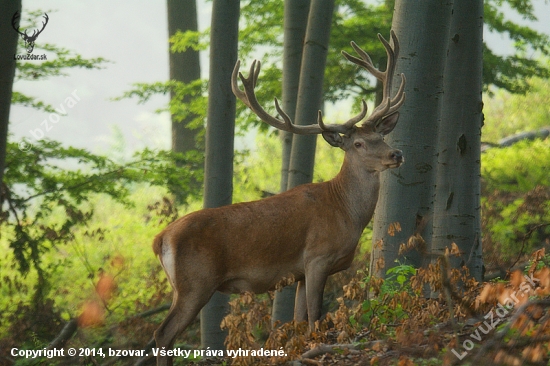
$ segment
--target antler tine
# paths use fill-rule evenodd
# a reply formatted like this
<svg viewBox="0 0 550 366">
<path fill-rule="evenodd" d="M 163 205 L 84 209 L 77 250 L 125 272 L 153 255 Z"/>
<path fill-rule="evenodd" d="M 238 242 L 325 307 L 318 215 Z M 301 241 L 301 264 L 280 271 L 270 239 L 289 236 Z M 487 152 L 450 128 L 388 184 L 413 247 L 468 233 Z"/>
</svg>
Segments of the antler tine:
<svg viewBox="0 0 550 366">
<path fill-rule="evenodd" d="M 278 129 L 298 134 L 318 134 L 322 132 L 320 125 L 295 126 L 289 116 L 281 108 L 277 99 L 275 97 L 275 106 L 277 111 L 283 119 L 282 121 L 266 112 L 259 103 L 255 95 L 254 89 L 257 83 L 261 67 L 261 62 L 256 60 L 252 63 L 248 79 L 239 72 L 240 64 L 240 59 L 236 64 L 232 74 L 232 78 L 231 83 L 233 92 L 235 96 L 248 106 L 261 120 Z M 239 88 L 237 81 L 237 74 L 243 83 L 244 91 Z"/>
<path fill-rule="evenodd" d="M 395 64 L 395 55 L 394 51 L 391 46 L 379 32 L 378 37 L 379 39 L 384 46 L 386 51 L 387 57 L 387 64 L 385 72 L 382 74 L 384 75 L 383 80 L 383 101 L 391 95 L 391 89 L 392 83 Z"/>
<path fill-rule="evenodd" d="M 316 134 L 321 132 L 317 132 L 319 127 L 322 129 L 322 127 L 317 125 L 299 126 L 303 128 L 303 131 L 311 131 L 306 133 L 304 132 L 296 132 L 297 126 L 293 124 L 291 119 L 288 115 L 280 106 L 277 98 L 274 98 L 274 101 L 276 109 L 283 119 L 285 128 L 281 130 L 302 134 Z"/>
<path fill-rule="evenodd" d="M 354 49 L 361 58 L 352 56 L 345 52 L 342 52 L 345 57 L 352 62 L 364 68 L 383 83 L 382 103 L 375 107 L 372 113 L 363 124 L 366 125 L 375 125 L 381 119 L 391 114 L 395 113 L 404 102 L 405 98 L 404 88 L 406 80 L 404 75 L 401 73 L 401 83 L 396 95 L 393 98 L 391 97 L 392 85 L 396 64 L 399 53 L 399 42 L 393 30 L 390 32 L 391 40 L 391 44 L 380 34 L 377 35 L 386 50 L 387 58 L 386 70 L 383 72 L 374 67 L 371 59 L 368 54 L 353 42 L 350 43 Z"/>
<path fill-rule="evenodd" d="M 258 60 L 254 60 L 250 71 L 250 75 L 254 74 L 253 81 L 253 88 L 255 88 L 256 87 L 260 71 L 261 63 L 262 62 Z M 258 66 L 255 70 L 254 68 L 254 65 L 257 61 Z M 252 73 L 253 69 L 255 71 Z"/>
<path fill-rule="evenodd" d="M 238 85 L 237 78 L 238 74 L 242 79 L 242 73 L 241 75 L 239 71 L 240 65 L 241 60 L 237 60 L 233 72 L 232 71 L 231 84 L 232 90 L 235 96 L 242 101 L 250 108 L 250 104 L 248 102 L 248 98 L 247 98 L 245 93 L 240 89 Z M 254 67 L 254 62 L 253 65 Z"/>
<path fill-rule="evenodd" d="M 375 108 L 371 114 L 363 124 L 364 125 L 366 125 L 375 126 L 378 122 L 381 119 L 385 116 L 388 115 L 391 107 L 391 98 L 389 97 L 376 107 Z"/>
<path fill-rule="evenodd" d="M 352 47 L 362 58 L 358 58 L 350 54 L 345 51 L 342 51 L 342 55 L 351 62 L 356 64 L 366 69 L 374 76 L 378 79 L 382 81 L 384 74 L 375 68 L 369 55 L 363 50 L 354 42 L 350 42 Z"/>
<path fill-rule="evenodd" d="M 352 128 L 366 116 L 368 108 L 366 103 L 364 99 L 361 99 L 362 104 L 362 108 L 360 112 L 360 113 L 350 119 L 342 125 L 340 126 L 344 126 L 348 131 Z M 339 125 L 334 125 L 337 126 Z"/>
<path fill-rule="evenodd" d="M 367 106 L 366 102 L 362 99 L 362 108 L 361 112 L 347 121 L 343 124 L 324 124 L 322 117 L 322 112 L 318 110 L 318 124 L 322 131 L 327 131 L 336 132 L 347 135 L 348 134 L 355 129 L 355 125 L 359 122 L 366 116 L 367 110 Z"/>
<path fill-rule="evenodd" d="M 405 101 L 405 94 L 404 89 L 406 82 L 405 74 L 401 73 L 401 82 L 397 93 L 396 93 L 395 97 L 390 100 L 390 104 L 391 106 L 390 110 L 387 114 L 391 114 L 395 112 Z"/>
<path fill-rule="evenodd" d="M 390 35 L 392 39 L 393 45 L 393 49 L 396 60 L 397 59 L 399 55 L 400 48 L 398 39 L 394 31 L 392 29 L 390 32 Z"/>
</svg>

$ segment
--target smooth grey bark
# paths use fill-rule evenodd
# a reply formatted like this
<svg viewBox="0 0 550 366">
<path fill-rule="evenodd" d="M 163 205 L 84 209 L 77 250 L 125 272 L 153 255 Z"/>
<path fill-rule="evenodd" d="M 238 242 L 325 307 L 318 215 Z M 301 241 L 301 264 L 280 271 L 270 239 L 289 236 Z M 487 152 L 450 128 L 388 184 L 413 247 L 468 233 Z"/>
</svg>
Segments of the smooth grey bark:
<svg viewBox="0 0 550 366">
<path fill-rule="evenodd" d="M 169 37 L 173 36 L 178 30 L 183 32 L 189 30 L 194 31 L 198 31 L 196 0 L 168 0 L 167 3 Z M 200 68 L 199 51 L 190 49 L 183 52 L 174 53 L 169 50 L 169 58 L 170 80 L 174 80 L 187 83 L 200 79 Z M 196 140 L 200 129 L 193 129 L 188 127 L 189 122 L 197 117 L 191 113 L 188 117 L 181 121 L 177 121 L 172 115 L 172 151 L 184 153 L 188 151 L 196 149 Z M 182 102 L 187 103 L 192 99 L 187 95 Z M 175 93 L 171 91 L 171 98 L 175 98 Z"/>
<path fill-rule="evenodd" d="M 233 68 L 237 60 L 238 36 L 238 28 L 240 9 L 240 1 L 214 0 L 212 9 L 210 52 L 208 115 L 207 119 L 204 185 L 204 209 L 232 204 L 232 189 L 233 167 L 234 135 L 236 100 L 231 89 L 231 76 Z M 228 311 L 228 295 L 216 292 L 206 306 L 202 309 L 200 317 L 201 341 L 201 347 L 219 350 L 224 348 L 226 333 L 220 329 L 221 321 Z"/>
<path fill-rule="evenodd" d="M 284 25 L 283 66 L 283 81 L 282 100 L 283 110 L 294 120 L 295 116 L 300 79 L 300 72 L 309 11 L 310 7 L 310 0 L 285 0 Z M 290 132 L 281 131 L 281 136 L 283 149 L 282 156 L 281 183 L 281 192 L 286 191 L 288 187 L 288 173 L 293 136 Z"/>
<path fill-rule="evenodd" d="M 334 0 L 312 0 L 310 6 L 300 71 L 300 78 L 294 124 L 301 125 L 315 124 L 317 120 L 317 114 L 323 103 L 323 82 L 334 7 Z M 287 189 L 311 182 L 313 177 L 313 173 L 316 143 L 317 135 L 297 135 L 293 136 L 289 168 Z"/>
<path fill-rule="evenodd" d="M 438 118 L 439 107 L 443 90 L 443 78 L 451 9 L 451 3 L 433 0 L 419 1 L 396 0 L 392 26 L 399 40 L 401 50 L 396 69 L 396 78 L 401 73 L 405 73 L 407 79 L 406 90 L 406 101 L 400 110 L 400 119 L 396 128 L 387 138 L 389 145 L 403 151 L 405 162 L 400 168 L 388 170 L 381 174 L 381 186 L 377 208 L 375 212 L 371 269 L 371 273 L 384 278 L 387 269 L 396 265 L 395 260 L 420 267 L 425 261 L 420 250 L 406 253 L 404 257 L 398 257 L 399 246 L 416 233 L 420 234 L 428 243 L 431 236 L 431 215 L 433 208 L 433 198 L 435 179 Z M 402 231 L 392 231 L 389 226 L 398 223 Z"/>
<path fill-rule="evenodd" d="M 16 62 L 14 56 L 17 51 L 17 46 L 18 34 L 12 28 L 12 17 L 17 12 L 21 13 L 21 1 L 5 0 L 0 0 L 0 33 L 3 37 L 0 37 L 0 130 L 0 184 L 2 183 L 7 151 L 8 128 L 12 95 L 13 85 L 16 67 Z"/>
<path fill-rule="evenodd" d="M 324 72 L 330 35 L 331 23 L 334 6 L 334 0 L 312 0 L 309 13 L 300 74 L 300 80 L 295 119 L 295 124 L 302 125 L 315 124 L 317 120 L 317 114 L 323 102 L 323 88 Z M 289 189 L 312 181 L 316 142 L 317 135 L 297 135 L 293 137 L 287 189 Z"/>
<path fill-rule="evenodd" d="M 483 0 L 455 0 L 453 8 L 444 79 L 444 93 L 442 98 L 441 121 L 438 140 L 437 171 L 434 206 L 432 252 L 441 255 L 454 241 L 462 253 L 462 257 L 449 257 L 451 266 L 455 268 L 465 265 L 469 268 L 470 274 L 479 281 L 482 279 L 482 263 L 480 203 L 480 170 L 482 111 L 482 74 L 483 62 L 482 58 L 483 38 Z"/>
<path fill-rule="evenodd" d="M 284 7 L 284 35 L 283 58 L 283 86 L 282 103 L 283 109 L 294 121 L 300 78 L 300 72 L 304 42 L 310 5 L 310 0 L 285 0 Z M 296 284 L 284 287 L 281 292 L 276 292 L 273 304 L 272 317 L 272 325 L 278 320 L 281 324 L 291 321 L 293 318 Z M 286 191 L 288 186 L 288 174 L 293 136 L 291 132 L 280 131 L 282 146 L 281 192 Z"/>
</svg>

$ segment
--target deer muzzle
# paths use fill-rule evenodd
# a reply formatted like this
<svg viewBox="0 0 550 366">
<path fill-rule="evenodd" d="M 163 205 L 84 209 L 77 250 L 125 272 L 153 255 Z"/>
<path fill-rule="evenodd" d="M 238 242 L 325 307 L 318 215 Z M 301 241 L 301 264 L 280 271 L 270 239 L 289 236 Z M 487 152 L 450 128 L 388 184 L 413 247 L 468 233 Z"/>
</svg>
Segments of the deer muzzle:
<svg viewBox="0 0 550 366">
<path fill-rule="evenodd" d="M 403 154 L 401 150 L 395 149 L 396 150 L 392 150 L 389 154 L 389 158 L 391 162 L 388 166 L 388 167 L 393 168 L 399 167 L 400 165 L 404 163 L 405 159 L 404 160 Z"/>
</svg>

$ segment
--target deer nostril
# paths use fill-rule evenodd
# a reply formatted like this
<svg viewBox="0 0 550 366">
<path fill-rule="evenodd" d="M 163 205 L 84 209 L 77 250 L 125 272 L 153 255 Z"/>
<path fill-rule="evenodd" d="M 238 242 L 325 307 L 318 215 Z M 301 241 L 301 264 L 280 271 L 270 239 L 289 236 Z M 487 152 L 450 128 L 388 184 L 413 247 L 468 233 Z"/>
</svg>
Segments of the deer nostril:
<svg viewBox="0 0 550 366">
<path fill-rule="evenodd" d="M 394 160 L 398 161 L 402 160 L 403 157 L 402 152 L 401 150 L 395 150 L 390 153 L 390 158 Z"/>
</svg>

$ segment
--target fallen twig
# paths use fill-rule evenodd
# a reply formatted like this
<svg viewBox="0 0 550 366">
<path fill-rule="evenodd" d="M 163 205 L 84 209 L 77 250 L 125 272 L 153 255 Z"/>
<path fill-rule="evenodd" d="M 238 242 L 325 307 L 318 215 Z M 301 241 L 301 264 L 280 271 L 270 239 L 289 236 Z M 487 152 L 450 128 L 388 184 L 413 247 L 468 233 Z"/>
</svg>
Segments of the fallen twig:
<svg viewBox="0 0 550 366">
<path fill-rule="evenodd" d="M 340 350 L 347 349 L 352 353 L 359 352 L 360 347 L 362 349 L 362 345 L 346 344 L 335 344 L 331 345 L 325 344 L 321 344 L 316 347 L 302 354 L 302 361 L 306 359 L 310 359 L 327 353 L 334 353 Z"/>
<path fill-rule="evenodd" d="M 131 319 L 136 318 L 145 318 L 167 310 L 170 309 L 171 303 L 167 304 L 165 304 L 160 306 L 143 312 L 132 316 Z"/>
</svg>

